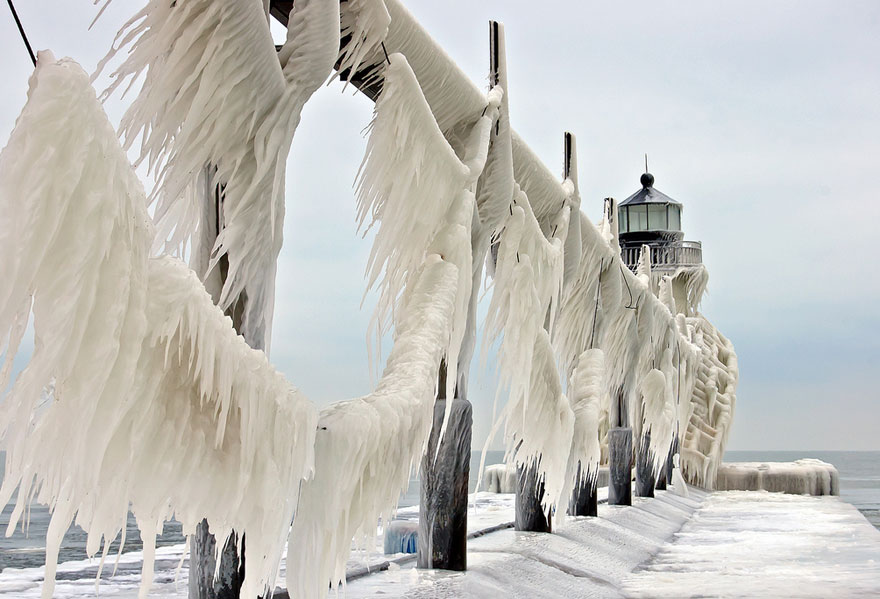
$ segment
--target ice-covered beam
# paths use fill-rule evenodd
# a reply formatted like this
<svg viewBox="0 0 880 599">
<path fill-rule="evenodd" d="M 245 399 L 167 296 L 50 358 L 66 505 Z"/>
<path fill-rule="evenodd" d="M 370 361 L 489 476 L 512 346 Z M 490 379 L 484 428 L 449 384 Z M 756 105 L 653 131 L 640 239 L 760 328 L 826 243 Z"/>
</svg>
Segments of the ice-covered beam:
<svg viewBox="0 0 880 599">
<path fill-rule="evenodd" d="M 474 118 L 480 114 L 485 105 L 485 93 L 466 75 L 443 49 L 421 26 L 400 0 L 384 0 L 392 19 L 384 45 L 388 54 L 396 52 L 404 54 L 413 69 L 440 128 L 446 133 L 473 124 Z M 528 197 L 536 216 L 542 223 L 556 214 L 566 195 L 558 176 L 551 172 L 524 141 L 513 131 L 512 136 L 515 179 Z M 374 101 L 381 89 L 381 81 L 367 75 L 379 70 L 385 57 L 381 49 L 372 55 L 358 72 L 350 76 L 350 82 Z M 290 0 L 271 0 L 270 14 L 285 26 L 294 1 Z M 342 1 L 339 9 L 344 13 L 356 3 L 349 1 Z"/>
</svg>

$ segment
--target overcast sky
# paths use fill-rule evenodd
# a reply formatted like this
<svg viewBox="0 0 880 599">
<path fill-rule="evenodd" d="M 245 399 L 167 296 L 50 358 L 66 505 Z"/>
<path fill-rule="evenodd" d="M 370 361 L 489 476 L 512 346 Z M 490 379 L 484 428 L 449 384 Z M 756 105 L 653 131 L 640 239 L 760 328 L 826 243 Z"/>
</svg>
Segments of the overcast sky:
<svg viewBox="0 0 880 599">
<path fill-rule="evenodd" d="M 570 130 L 578 136 L 582 207 L 594 221 L 599 220 L 602 197 L 624 198 L 637 189 L 645 152 L 658 189 L 684 203 L 685 238 L 702 241 L 711 283 L 701 311 L 736 345 L 741 372 L 730 449 L 880 449 L 880 392 L 875 379 L 880 355 L 880 277 L 878 267 L 880 112 L 880 3 L 873 1 L 604 2 L 547 0 L 540 4 L 507 0 L 408 0 L 407 6 L 476 83 L 485 83 L 488 60 L 487 21 L 494 18 L 506 24 L 512 124 L 552 171 L 561 173 L 563 131 Z M 272 362 L 314 401 L 322 405 L 371 391 L 365 335 L 372 303 L 360 307 L 369 240 L 357 236 L 352 185 L 365 145 L 363 130 L 371 117 L 372 104 L 335 83 L 319 91 L 307 106 L 289 159 L 285 244 L 279 264 Z M 106 51 L 118 26 L 143 3 L 131 0 L 115 0 L 93 30 L 86 30 L 97 9 L 87 0 L 17 0 L 18 10 L 34 46 L 76 58 L 90 72 Z M 5 6 L 0 9 L 0 143 L 4 144 L 24 101 L 31 65 Z M 488 432 L 494 380 L 474 362 L 472 400 L 475 406 L 475 446 Z M 126 103 L 115 97 L 105 105 L 116 123 Z"/>
</svg>

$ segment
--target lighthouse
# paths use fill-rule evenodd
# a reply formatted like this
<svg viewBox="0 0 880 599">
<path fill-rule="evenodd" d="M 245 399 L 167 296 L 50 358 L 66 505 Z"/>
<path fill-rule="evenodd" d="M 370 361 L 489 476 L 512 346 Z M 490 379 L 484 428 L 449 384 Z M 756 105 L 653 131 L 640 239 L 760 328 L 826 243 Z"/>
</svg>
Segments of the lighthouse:
<svg viewBox="0 0 880 599">
<path fill-rule="evenodd" d="M 672 282 L 677 311 L 690 315 L 694 313 L 704 290 L 707 277 L 702 262 L 702 246 L 700 241 L 685 241 L 682 229 L 682 219 L 683 205 L 654 187 L 655 177 L 646 171 L 640 178 L 641 188 L 621 202 L 618 207 L 618 229 L 622 260 L 631 270 L 636 271 L 643 245 L 650 247 L 651 269 L 651 284 L 656 292 L 662 277 L 669 277 Z"/>
</svg>

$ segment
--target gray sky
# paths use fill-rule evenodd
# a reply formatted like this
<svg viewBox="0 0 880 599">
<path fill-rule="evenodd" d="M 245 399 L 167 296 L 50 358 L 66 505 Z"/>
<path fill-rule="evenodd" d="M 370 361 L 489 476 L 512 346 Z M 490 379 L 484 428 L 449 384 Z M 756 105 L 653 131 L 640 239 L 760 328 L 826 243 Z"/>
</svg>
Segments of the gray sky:
<svg viewBox="0 0 880 599">
<path fill-rule="evenodd" d="M 880 449 L 880 393 L 872 377 L 880 354 L 880 281 L 875 264 L 880 205 L 876 197 L 880 140 L 880 4 L 874 1 L 582 2 L 448 1 L 408 0 L 409 9 L 476 82 L 486 81 L 488 19 L 506 23 L 512 124 L 553 171 L 561 173 L 563 130 L 578 135 L 582 207 L 593 220 L 599 220 L 602 197 L 624 198 L 637 189 L 645 152 L 658 189 L 684 203 L 685 238 L 702 240 L 711 283 L 702 310 L 737 346 L 741 375 L 730 449 Z M 321 405 L 370 392 L 365 333 L 373 303 L 360 307 L 369 242 L 356 234 L 353 180 L 363 153 L 372 104 L 336 83 L 319 91 L 306 108 L 289 160 L 286 235 L 279 267 L 272 361 L 313 400 Z M 108 48 L 117 27 L 142 3 L 130 0 L 115 0 L 93 31 L 86 30 L 97 9 L 88 0 L 18 0 L 18 9 L 34 46 L 78 59 L 89 72 Z M 24 100 L 31 65 L 5 6 L 0 9 L 0 143 L 4 143 Z M 495 381 L 474 361 L 475 442 L 486 437 Z M 114 97 L 106 107 L 116 123 L 126 103 Z"/>
</svg>

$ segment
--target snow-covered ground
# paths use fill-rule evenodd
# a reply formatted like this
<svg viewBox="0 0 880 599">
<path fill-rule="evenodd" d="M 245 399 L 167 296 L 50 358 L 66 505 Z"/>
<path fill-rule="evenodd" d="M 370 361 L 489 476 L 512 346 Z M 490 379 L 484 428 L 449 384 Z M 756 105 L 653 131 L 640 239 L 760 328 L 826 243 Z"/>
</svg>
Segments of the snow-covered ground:
<svg viewBox="0 0 880 599">
<path fill-rule="evenodd" d="M 855 508 L 836 497 L 811 497 L 762 492 L 719 492 L 708 494 L 692 489 L 689 499 L 658 490 L 656 499 L 635 498 L 633 507 L 599 506 L 599 518 L 576 518 L 557 524 L 554 535 L 516 532 L 503 526 L 513 520 L 513 496 L 480 493 L 468 519 L 470 532 L 491 529 L 495 531 L 469 540 L 469 570 L 465 573 L 417 570 L 411 555 L 352 554 L 348 572 L 369 567 L 378 572 L 349 582 L 344 592 L 347 599 L 410 597 L 467 598 L 504 596 L 508 598 L 581 597 L 683 598 L 688 597 L 857 597 L 880 596 L 880 535 Z M 187 593 L 186 561 L 175 582 L 184 547 L 179 545 L 158 549 L 155 583 L 150 597 L 184 599 Z M 96 560 L 62 563 L 54 596 L 59 599 L 95 597 Z M 100 597 L 135 599 L 140 578 L 141 553 L 124 553 L 116 576 L 110 579 L 111 563 L 100 586 Z M 39 597 L 43 568 L 8 569 L 0 573 L 0 597 L 27 599 Z M 401 509 L 399 519 L 417 518 L 417 507 Z"/>
</svg>

